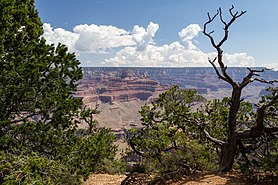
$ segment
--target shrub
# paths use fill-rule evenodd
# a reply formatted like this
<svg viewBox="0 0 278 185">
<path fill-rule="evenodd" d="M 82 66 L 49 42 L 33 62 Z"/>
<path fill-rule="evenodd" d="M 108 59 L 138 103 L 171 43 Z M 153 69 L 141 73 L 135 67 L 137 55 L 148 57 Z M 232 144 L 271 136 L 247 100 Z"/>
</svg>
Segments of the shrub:
<svg viewBox="0 0 278 185">
<path fill-rule="evenodd" d="M 70 171 L 70 167 L 57 160 L 51 160 L 45 157 L 41 157 L 34 153 L 27 154 L 25 153 L 21 153 L 17 155 L 15 154 L 11 154 L 0 151 L 0 184 L 6 185 L 11 184 L 20 184 L 24 185 L 33 184 L 46 184 L 69 185 L 80 184 L 81 180 L 80 176 Z"/>
<path fill-rule="evenodd" d="M 85 177 L 86 178 L 90 173 L 95 172 L 110 172 L 114 173 L 119 171 L 123 171 L 122 166 L 119 162 L 115 160 L 117 149 L 117 145 L 115 145 L 116 137 L 111 133 L 109 129 L 103 128 L 99 129 L 96 129 L 96 131 L 92 133 L 87 134 L 82 132 L 72 149 L 71 153 L 65 157 L 65 162 L 68 162 L 76 172 L 76 173 Z"/>
</svg>

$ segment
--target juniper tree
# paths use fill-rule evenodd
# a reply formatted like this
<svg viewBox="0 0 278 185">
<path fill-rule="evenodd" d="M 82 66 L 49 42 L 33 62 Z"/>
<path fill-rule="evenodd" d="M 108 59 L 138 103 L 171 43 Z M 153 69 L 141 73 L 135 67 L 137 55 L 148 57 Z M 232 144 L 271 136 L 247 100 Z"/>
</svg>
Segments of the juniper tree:
<svg viewBox="0 0 278 185">
<path fill-rule="evenodd" d="M 42 24 L 34 5 L 34 0 L 0 0 L 0 7 L 0 175 L 0 183 L 13 184 L 31 184 L 35 183 L 44 184 L 48 183 L 57 184 L 74 184 L 79 182 L 79 175 L 86 177 L 92 172 L 100 168 L 104 160 L 113 161 L 116 151 L 116 147 L 113 143 L 115 138 L 108 129 L 97 129 L 89 135 L 77 135 L 77 125 L 79 121 L 97 112 L 85 110 L 84 114 L 80 112 L 83 108 L 82 100 L 74 97 L 77 87 L 77 83 L 82 77 L 82 70 L 74 53 L 70 53 L 64 44 L 48 45 L 42 36 L 43 32 Z M 91 128 L 94 121 L 91 120 Z M 58 171 L 53 171 L 54 167 Z"/>
<path fill-rule="evenodd" d="M 247 138 L 260 138 L 264 134 L 277 134 L 278 129 L 277 120 L 277 112 L 278 92 L 276 87 L 272 88 L 272 94 L 265 102 L 260 104 L 257 109 L 254 118 L 249 120 L 253 122 L 252 124 L 245 123 L 245 125 L 249 125 L 249 128 L 243 131 L 237 129 L 240 123 L 237 120 L 240 107 L 244 100 L 242 98 L 242 90 L 251 83 L 256 81 L 261 83 L 274 84 L 278 82 L 277 79 L 271 80 L 270 81 L 260 78 L 260 74 L 264 72 L 267 69 L 260 69 L 262 70 L 248 68 L 248 73 L 240 82 L 236 82 L 227 72 L 228 67 L 223 59 L 223 52 L 222 47 L 227 40 L 229 35 L 229 29 L 235 21 L 246 13 L 246 11 L 236 12 L 233 11 L 234 7 L 232 6 L 229 10 L 231 18 L 228 22 L 224 20 L 221 8 L 218 9 L 217 13 L 212 16 L 208 13 L 208 21 L 204 24 L 203 33 L 209 38 L 212 45 L 216 50 L 217 56 L 213 59 L 208 59 L 219 79 L 220 79 L 231 85 L 232 91 L 231 95 L 229 98 L 229 108 L 227 128 L 227 139 L 223 141 L 211 137 L 207 131 L 206 133 L 209 139 L 221 147 L 220 167 L 220 171 L 230 171 L 234 162 L 236 153 L 240 150 L 245 152 L 246 147 L 242 141 Z M 224 27 L 224 34 L 218 43 L 212 35 L 214 31 L 208 31 L 207 26 L 214 21 L 218 16 Z M 266 124 L 267 117 L 271 115 L 274 119 L 271 124 Z"/>
</svg>

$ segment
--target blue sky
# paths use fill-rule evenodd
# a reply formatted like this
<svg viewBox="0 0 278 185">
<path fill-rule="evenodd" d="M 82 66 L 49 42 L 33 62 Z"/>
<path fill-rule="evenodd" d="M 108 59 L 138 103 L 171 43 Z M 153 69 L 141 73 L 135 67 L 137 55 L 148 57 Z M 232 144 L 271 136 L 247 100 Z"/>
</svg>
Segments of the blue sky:
<svg viewBox="0 0 278 185">
<path fill-rule="evenodd" d="M 83 0 L 79 1 L 75 0 L 36 0 L 36 7 L 43 22 L 45 32 L 44 36 L 48 42 L 56 44 L 61 42 L 67 45 L 71 51 L 76 53 L 77 57 L 81 62 L 82 66 L 183 66 L 208 66 L 207 57 L 213 58 L 215 54 L 214 50 L 210 44 L 209 39 L 202 34 L 203 25 L 207 18 L 207 12 L 214 14 L 219 7 L 221 7 L 227 21 L 229 18 L 228 10 L 233 4 L 236 11 L 246 10 L 248 12 L 236 21 L 232 26 L 230 30 L 229 40 L 225 44 L 223 48 L 225 53 L 224 58 L 227 64 L 231 66 L 265 66 L 278 68 L 278 54 L 277 50 L 278 36 L 278 0 L 232 0 Z M 215 30 L 214 34 L 215 38 L 220 38 L 222 27 L 221 23 L 217 21 L 208 28 Z"/>
</svg>

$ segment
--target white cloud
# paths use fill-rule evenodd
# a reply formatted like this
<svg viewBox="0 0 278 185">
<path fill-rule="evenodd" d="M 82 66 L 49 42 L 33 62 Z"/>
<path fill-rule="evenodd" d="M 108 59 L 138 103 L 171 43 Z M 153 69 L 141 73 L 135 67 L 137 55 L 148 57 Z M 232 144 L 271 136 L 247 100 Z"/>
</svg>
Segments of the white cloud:
<svg viewBox="0 0 278 185">
<path fill-rule="evenodd" d="M 100 51 L 104 51 L 111 48 L 122 47 L 127 46 L 134 45 L 134 42 L 132 41 L 132 37 L 129 32 L 119 28 L 112 26 L 106 26 L 100 25 L 102 26 L 94 25 L 95 24 L 90 25 L 84 24 L 86 25 L 79 25 L 74 28 L 73 31 L 79 35 L 79 37 L 74 46 L 77 51 L 93 52 Z"/>
<path fill-rule="evenodd" d="M 136 44 L 136 48 L 138 51 L 142 51 L 145 50 L 148 45 L 153 43 L 153 38 L 155 35 L 155 34 L 159 27 L 159 25 L 152 22 L 151 21 L 147 28 L 147 30 L 146 30 L 142 27 L 137 26 L 139 25 L 134 26 L 132 33 L 132 38 L 133 40 Z"/>
<path fill-rule="evenodd" d="M 61 28 L 59 28 L 53 29 L 50 24 L 46 23 L 43 24 L 44 33 L 42 36 L 46 39 L 47 43 L 52 44 L 52 43 L 56 45 L 59 43 L 63 43 L 63 44 L 67 45 L 70 51 L 75 51 L 74 48 L 74 46 L 76 42 L 78 39 L 79 35 L 75 33 L 67 31 Z"/>
<path fill-rule="evenodd" d="M 201 67 L 210 66 L 208 58 L 212 59 L 216 56 L 216 52 L 202 52 L 195 44 L 194 40 L 198 35 L 201 30 L 200 26 L 197 24 L 192 24 L 183 29 L 178 33 L 182 41 L 183 42 L 176 41 L 166 45 L 159 46 L 154 43 L 154 37 L 160 25 L 150 22 L 146 29 L 137 25 L 130 31 L 118 28 L 114 26 L 98 25 L 87 25 L 87 24 L 75 26 L 72 32 L 59 28 L 53 29 L 50 24 L 43 24 L 44 32 L 43 37 L 48 41 L 46 42 L 56 44 L 60 42 L 67 45 L 72 52 L 75 52 L 83 65 L 91 65 L 98 66 L 102 65 L 107 66 L 150 66 L 177 67 Z M 226 65 L 231 66 L 254 66 L 254 58 L 244 53 L 235 53 L 233 54 L 224 54 L 223 59 Z M 109 55 L 110 58 L 103 59 L 97 63 L 93 60 L 101 55 L 106 57 Z M 118 50 L 116 54 L 112 53 Z"/>
<path fill-rule="evenodd" d="M 53 29 L 49 23 L 43 23 L 44 32 L 43 37 L 50 43 L 58 44 L 60 42 L 68 46 L 70 50 L 79 53 L 85 52 L 92 53 L 97 53 L 102 54 L 107 52 L 105 51 L 112 48 L 123 47 L 132 45 L 136 45 L 132 39 L 132 36 L 129 32 L 110 25 L 109 26 L 101 25 L 99 26 L 94 24 L 90 25 L 85 24 L 83 25 L 78 25 L 74 27 L 73 32 L 64 30 L 65 29 L 59 28 Z"/>
<path fill-rule="evenodd" d="M 228 66 L 234 67 L 241 66 L 245 66 L 247 67 L 254 66 L 255 62 L 254 63 L 254 58 L 250 56 L 246 56 L 248 55 L 245 53 L 235 53 L 233 54 L 224 54 L 223 57 L 223 62 Z"/>
<path fill-rule="evenodd" d="M 265 67 L 269 69 L 274 69 L 272 70 L 278 71 L 278 63 L 267 63 L 269 64 L 264 64 L 263 68 L 264 67 Z"/>
<path fill-rule="evenodd" d="M 193 44 L 193 40 L 198 34 L 201 30 L 200 26 L 196 24 L 192 24 L 181 30 L 183 31 L 178 33 L 184 44 L 184 45 L 177 41 L 170 44 L 166 44 L 162 46 L 158 46 L 154 45 L 150 42 L 144 42 L 144 49 L 138 49 L 138 44 L 133 47 L 128 47 L 124 48 L 118 52 L 115 56 L 102 62 L 103 65 L 122 66 L 145 66 L 152 67 L 150 66 L 163 67 L 205 67 L 210 66 L 208 59 L 209 58 L 213 59 L 217 53 L 213 52 L 206 53 L 202 51 L 196 46 Z M 229 66 L 254 66 L 254 57 L 249 56 L 245 53 L 235 53 L 233 54 L 224 54 L 223 57 L 224 62 Z M 144 29 L 138 27 L 140 33 L 147 33 Z M 153 38 L 158 26 L 157 26 L 152 33 L 154 33 L 148 38 Z M 149 24 L 148 28 L 151 26 Z"/>
<path fill-rule="evenodd" d="M 186 49 L 193 50 L 198 50 L 198 48 L 193 44 L 192 39 L 197 36 L 200 31 L 201 31 L 201 27 L 197 24 L 192 24 L 188 26 L 187 27 L 182 29 L 179 33 L 179 35 L 183 42 L 185 43 Z"/>
</svg>

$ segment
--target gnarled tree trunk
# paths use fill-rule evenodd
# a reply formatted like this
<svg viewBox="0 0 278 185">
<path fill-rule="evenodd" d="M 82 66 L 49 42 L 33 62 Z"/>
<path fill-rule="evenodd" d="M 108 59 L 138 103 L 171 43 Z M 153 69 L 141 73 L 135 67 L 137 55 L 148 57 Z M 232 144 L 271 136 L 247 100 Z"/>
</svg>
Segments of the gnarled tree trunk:
<svg viewBox="0 0 278 185">
<path fill-rule="evenodd" d="M 206 137 L 216 144 L 221 146 L 221 151 L 219 171 L 226 172 L 231 171 L 237 151 L 239 148 L 245 148 L 240 139 L 247 138 L 256 138 L 260 137 L 263 132 L 267 133 L 273 133 L 278 131 L 278 128 L 266 128 L 264 125 L 264 115 L 267 108 L 273 104 L 278 101 L 278 94 L 277 92 L 273 94 L 273 98 L 258 108 L 257 113 L 257 117 L 254 125 L 250 129 L 243 131 L 236 131 L 237 124 L 237 117 L 241 102 L 241 93 L 243 88 L 254 81 L 258 81 L 262 83 L 267 83 L 272 84 L 278 82 L 278 80 L 268 81 L 258 78 L 252 78 L 255 76 L 260 76 L 258 73 L 264 72 L 264 69 L 260 70 L 254 70 L 247 68 L 249 72 L 243 79 L 240 83 L 234 81 L 231 77 L 227 72 L 227 67 L 223 61 L 222 55 L 223 53 L 222 46 L 228 38 L 229 28 L 237 18 L 241 17 L 247 11 L 237 12 L 233 12 L 234 6 L 228 10 L 231 16 L 230 22 L 225 22 L 222 16 L 222 12 L 220 7 L 215 15 L 211 17 L 208 12 L 208 21 L 204 25 L 203 33 L 209 38 L 212 45 L 217 51 L 217 56 L 212 60 L 209 59 L 210 64 L 212 65 L 219 79 L 220 79 L 228 83 L 232 86 L 232 94 L 230 98 L 230 107 L 229 111 L 228 122 L 227 141 L 222 141 L 211 137 L 207 131 L 204 131 Z M 224 34 L 222 38 L 217 44 L 212 36 L 213 31 L 207 33 L 207 25 L 214 21 L 214 19 L 219 16 L 220 20 L 224 26 Z M 216 65 L 218 63 L 219 67 Z"/>
<path fill-rule="evenodd" d="M 220 160 L 219 166 L 219 170 L 222 172 L 229 172 L 232 168 L 236 154 L 237 148 L 238 146 L 236 141 L 232 141 L 231 143 L 226 143 L 222 146 Z"/>
</svg>

